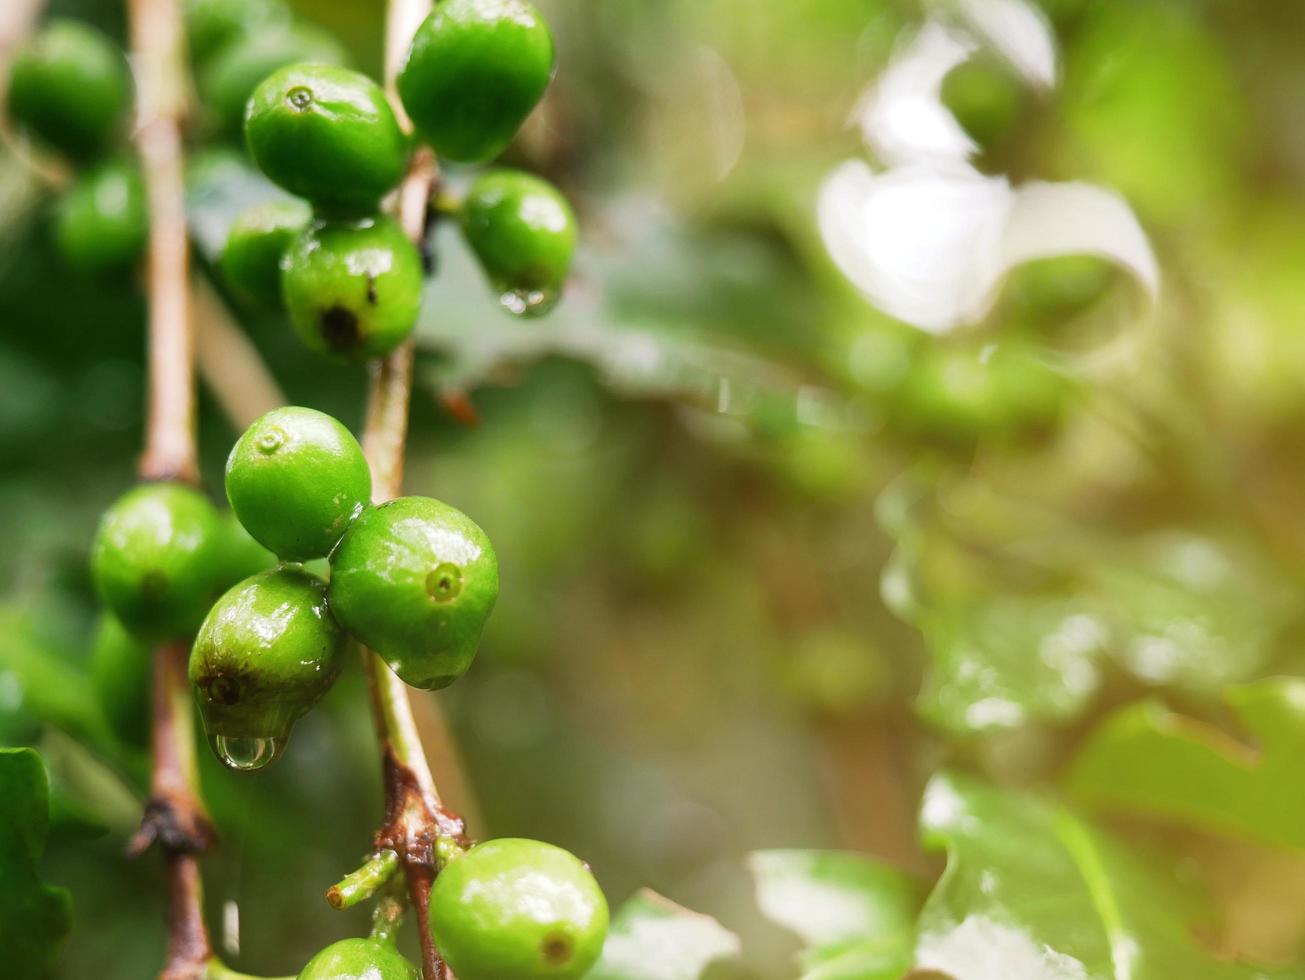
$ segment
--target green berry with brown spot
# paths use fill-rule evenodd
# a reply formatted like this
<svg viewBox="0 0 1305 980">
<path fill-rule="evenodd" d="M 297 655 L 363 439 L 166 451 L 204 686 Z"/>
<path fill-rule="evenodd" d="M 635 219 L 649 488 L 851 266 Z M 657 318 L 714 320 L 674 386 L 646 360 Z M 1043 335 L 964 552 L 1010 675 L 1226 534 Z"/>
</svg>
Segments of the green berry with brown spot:
<svg viewBox="0 0 1305 980">
<path fill-rule="evenodd" d="M 437 876 L 431 895 L 429 919 L 432 937 L 445 960 L 460 980 L 577 980 L 587 973 L 600 956 L 609 923 L 609 911 L 604 895 L 587 867 L 572 854 L 556 846 L 532 840 L 507 838 L 483 842 L 450 862 Z"/>
<path fill-rule="evenodd" d="M 387 355 L 411 334 L 420 312 L 423 284 L 422 257 L 395 221 L 382 215 L 354 221 L 320 221 L 310 225 L 297 239 L 285 256 L 282 271 L 282 294 L 293 325 L 307 346 L 318 352 L 353 360 L 364 360 Z"/>
<path fill-rule="evenodd" d="M 300 567 L 284 566 L 248 578 L 224 594 L 213 606 L 198 632 L 189 659 L 189 677 L 206 731 L 222 759 L 233 768 L 259 768 L 277 758 L 296 721 L 323 697 L 339 674 L 348 639 L 327 611 L 325 582 Z"/>
</svg>

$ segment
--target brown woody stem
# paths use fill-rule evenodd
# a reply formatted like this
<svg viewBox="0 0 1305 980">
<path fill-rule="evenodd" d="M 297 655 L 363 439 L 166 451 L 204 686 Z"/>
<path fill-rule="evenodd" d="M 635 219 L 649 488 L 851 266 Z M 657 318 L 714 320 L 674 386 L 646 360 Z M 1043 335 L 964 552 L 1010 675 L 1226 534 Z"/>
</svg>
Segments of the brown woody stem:
<svg viewBox="0 0 1305 980">
<path fill-rule="evenodd" d="M 187 99 L 182 24 L 178 0 L 129 0 L 131 42 L 137 71 L 138 123 L 136 143 L 145 182 L 150 218 L 147 283 L 149 388 L 145 451 L 139 465 L 140 476 L 146 480 L 173 479 L 194 483 L 199 479 L 195 437 L 194 336 L 189 294 L 189 253 L 185 219 L 181 125 Z M 154 654 L 151 796 L 139 830 L 128 847 L 136 855 L 155 843 L 163 854 L 169 891 L 169 945 L 160 980 L 199 980 L 206 975 L 212 951 L 204 921 L 198 854 L 211 845 L 215 837 L 196 790 L 194 733 L 184 644 L 164 644 Z"/>
</svg>

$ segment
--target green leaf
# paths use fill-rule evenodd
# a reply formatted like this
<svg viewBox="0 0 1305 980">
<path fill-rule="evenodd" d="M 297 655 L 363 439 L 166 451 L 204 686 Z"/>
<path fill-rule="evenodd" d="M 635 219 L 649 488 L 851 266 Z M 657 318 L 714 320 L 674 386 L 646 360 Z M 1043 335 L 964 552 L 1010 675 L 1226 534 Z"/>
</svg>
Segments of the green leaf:
<svg viewBox="0 0 1305 980">
<path fill-rule="evenodd" d="M 1008 793 L 972 778 L 944 773 L 933 778 L 925 791 L 921 821 L 925 846 L 947 852 L 947 867 L 920 918 L 915 966 L 961 980 L 1248 980 L 1266 975 L 1244 966 L 1217 960 L 1197 943 L 1190 928 L 1208 912 L 1191 886 L 1142 864 L 1119 845 L 1071 811 L 1037 796 Z"/>
<path fill-rule="evenodd" d="M 1088 706 L 1099 691 L 1102 659 L 1110 636 L 1106 622 L 1090 605 L 1057 596 L 1002 595 L 980 602 L 961 604 L 922 614 L 919 623 L 934 662 L 916 703 L 919 712 L 939 729 L 961 736 L 1015 728 L 1030 721 L 1059 722 L 1073 720 Z"/>
<path fill-rule="evenodd" d="M 893 963 L 908 959 L 915 932 L 915 917 L 920 904 L 917 882 L 901 871 L 856 854 L 830 851 L 775 850 L 752 853 L 748 862 L 755 882 L 758 907 L 766 918 L 792 931 L 804 942 L 803 965 L 816 976 L 833 978 L 853 975 L 843 972 L 858 962 Z"/>
<path fill-rule="evenodd" d="M 1213 725 L 1177 714 L 1158 702 L 1149 701 L 1127 706 L 1110 717 L 1090 738 L 1071 768 L 1067 783 L 1073 795 L 1091 805 L 1116 811 L 1164 817 L 1205 830 L 1236 835 L 1272 845 L 1305 849 L 1305 793 L 1301 789 L 1300 761 L 1305 755 L 1305 681 L 1293 678 L 1274 678 L 1229 689 L 1224 696 L 1235 716 L 1242 722 L 1254 748 Z"/>
<path fill-rule="evenodd" d="M 804 956 L 805 971 L 799 980 L 898 980 L 910 969 L 913 959 L 912 936 L 904 934 L 856 944 L 825 956 Z"/>
<path fill-rule="evenodd" d="M 35 720 L 53 725 L 99 747 L 113 747 L 117 741 L 109 727 L 86 674 L 32 633 L 27 617 L 20 612 L 0 609 L 0 669 L 21 699 L 23 710 Z"/>
<path fill-rule="evenodd" d="M 996 542 L 976 548 L 939 523 L 936 507 L 918 516 L 908 513 L 917 501 L 887 507 L 899 547 L 884 577 L 884 596 L 900 615 L 919 626 L 931 655 L 931 666 L 917 704 L 923 718 L 955 737 L 981 735 L 1034 723 L 1063 724 L 1078 718 L 1096 699 L 1105 668 L 1112 660 L 1143 684 L 1172 686 L 1201 697 L 1216 695 L 1228 684 L 1253 678 L 1279 653 L 1285 629 L 1302 607 L 1290 584 L 1255 552 L 1237 542 L 1191 532 L 1164 532 L 1127 543 L 1109 537 L 1071 548 L 1022 546 L 1048 562 L 1043 566 L 1013 554 L 1000 554 Z M 1071 529 L 1060 527 L 1057 540 L 1072 539 Z"/>
<path fill-rule="evenodd" d="M 1103 607 L 1111 611 L 1116 634 L 1115 653 L 1121 665 L 1144 683 L 1175 686 L 1194 693 L 1209 694 L 1220 691 L 1225 685 L 1255 677 L 1276 654 L 1284 628 L 1300 609 L 1298 590 L 1283 576 L 1266 566 L 1260 554 L 1241 543 L 1188 532 L 1169 532 L 1144 538 L 1125 560 L 1093 562 L 1092 589 Z"/>
<path fill-rule="evenodd" d="M 599 962 L 587 976 L 585 980 L 698 980 L 712 964 L 737 956 L 740 950 L 739 939 L 711 917 L 682 908 L 646 888 L 626 902 L 614 918 Z"/>
<path fill-rule="evenodd" d="M 0 749 L 0 949 L 4 954 L 4 974 L 16 977 L 43 977 L 52 967 L 57 949 L 71 926 L 71 898 L 66 890 L 44 886 L 38 875 L 38 862 L 44 852 L 49 820 L 47 775 L 39 756 L 31 749 Z"/>
</svg>

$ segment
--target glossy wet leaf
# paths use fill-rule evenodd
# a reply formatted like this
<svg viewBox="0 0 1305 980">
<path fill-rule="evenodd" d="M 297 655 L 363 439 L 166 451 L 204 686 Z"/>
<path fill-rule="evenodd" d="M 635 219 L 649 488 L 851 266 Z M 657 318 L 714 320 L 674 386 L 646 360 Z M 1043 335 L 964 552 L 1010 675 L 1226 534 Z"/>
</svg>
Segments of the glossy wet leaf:
<svg viewBox="0 0 1305 980">
<path fill-rule="evenodd" d="M 1227 980 L 1252 980 L 1266 973 L 1215 958 L 1194 939 L 1193 927 L 1206 920 L 1207 910 L 1190 883 L 1151 868 L 1071 810 L 1040 797 L 1001 790 L 972 777 L 942 773 L 929 782 L 922 807 L 921 828 L 925 847 L 947 852 L 947 868 L 921 914 L 915 967 L 960 980 Z"/>
<path fill-rule="evenodd" d="M 645 888 L 627 901 L 613 918 L 599 962 L 586 976 L 586 980 L 699 980 L 712 965 L 737 956 L 740 950 L 739 939 L 713 918 L 684 908 Z"/>
<path fill-rule="evenodd" d="M 45 886 L 39 876 L 39 861 L 44 853 L 49 819 L 49 799 L 48 780 L 40 757 L 31 749 L 0 749 L 0 942 L 6 975 L 27 978 L 44 977 L 52 968 L 57 951 L 71 924 L 71 898 L 67 890 Z"/>
<path fill-rule="evenodd" d="M 1117 637 L 1115 652 L 1122 666 L 1145 683 L 1171 685 L 1200 693 L 1214 693 L 1225 685 L 1258 675 L 1275 654 L 1284 627 L 1300 609 L 1295 589 L 1251 550 L 1213 536 L 1186 532 L 1154 534 L 1129 551 L 1115 551 L 1108 559 L 1093 563 L 1089 576 L 1092 589 L 1110 611 Z"/>
<path fill-rule="evenodd" d="M 1287 626 L 1300 614 L 1300 603 L 1289 581 L 1257 554 L 1236 541 L 1188 530 L 1160 532 L 1134 541 L 1094 536 L 1087 546 L 1060 545 L 1061 555 L 1037 538 L 1018 544 L 1043 562 L 1031 572 L 1010 552 L 991 557 L 915 516 L 894 515 L 889 530 L 899 538 L 897 552 L 884 574 L 883 595 L 894 611 L 921 629 L 931 661 L 916 707 L 928 722 L 955 737 L 972 736 L 1034 724 L 1068 724 L 1091 706 L 1112 663 L 1146 685 L 1168 685 L 1204 697 L 1261 673 L 1280 651 Z M 1054 585 L 1033 591 L 1007 583 L 1013 567 L 1037 581 L 1054 577 Z M 1054 532 L 1062 542 L 1076 531 L 1068 524 Z M 982 541 L 992 552 L 1006 544 Z"/>
<path fill-rule="evenodd" d="M 1101 682 L 1100 661 L 1110 634 L 1106 622 L 1090 605 L 1058 597 L 1010 595 L 944 609 L 923 619 L 921 627 L 933 659 L 932 668 L 916 703 L 920 713 L 938 728 L 964 735 L 1017 727 L 1029 721 L 1064 721 L 1076 717 L 1095 697 Z"/>
<path fill-rule="evenodd" d="M 753 853 L 748 861 L 756 887 L 757 904 L 765 917 L 796 934 L 803 942 L 802 962 L 811 977 L 852 977 L 851 969 L 867 969 L 869 964 L 880 964 L 874 968 L 887 971 L 896 963 L 909 960 L 920 896 L 916 883 L 900 870 L 854 853 L 811 850 L 773 850 Z"/>
<path fill-rule="evenodd" d="M 912 934 L 903 934 L 879 940 L 873 940 L 841 948 L 824 955 L 803 956 L 804 971 L 799 980 L 899 980 L 910 967 L 913 959 Z"/>
<path fill-rule="evenodd" d="M 1305 796 L 1300 791 L 1300 761 L 1305 753 L 1305 681 L 1293 678 L 1274 678 L 1227 690 L 1226 701 L 1243 729 L 1235 734 L 1213 724 L 1180 714 L 1153 700 L 1127 706 L 1106 720 L 1088 740 L 1067 777 L 1070 790 L 1086 803 L 1113 811 L 1164 818 L 1206 830 L 1249 838 L 1272 845 L 1305 849 Z"/>
</svg>

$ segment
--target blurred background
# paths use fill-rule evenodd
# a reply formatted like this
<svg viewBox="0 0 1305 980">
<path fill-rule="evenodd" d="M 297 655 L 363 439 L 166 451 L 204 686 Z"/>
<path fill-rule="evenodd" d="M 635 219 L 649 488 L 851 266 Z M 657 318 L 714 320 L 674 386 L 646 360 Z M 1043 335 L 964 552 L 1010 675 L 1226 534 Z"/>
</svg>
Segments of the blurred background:
<svg viewBox="0 0 1305 980">
<path fill-rule="evenodd" d="M 1224 0 L 1039 0 L 1054 46 L 1051 77 L 1011 55 L 1038 49 L 985 35 L 955 9 L 908 0 L 540 0 L 560 45 L 558 78 L 507 159 L 552 178 L 576 202 L 584 237 L 574 284 L 549 318 L 519 322 L 500 309 L 451 228 L 436 230 L 437 270 L 423 312 L 406 490 L 450 501 L 486 528 L 502 561 L 502 592 L 473 671 L 447 691 L 419 709 L 442 782 L 477 834 L 554 840 L 589 860 L 614 904 L 646 884 L 744 934 L 747 976 L 793 977 L 784 937 L 759 922 L 742 858 L 756 848 L 805 847 L 861 850 L 928 877 L 941 863 L 917 845 L 915 816 L 924 782 L 944 762 L 980 769 L 1001 785 L 1054 783 L 1092 726 L 1114 708 L 1150 694 L 1187 713 L 1234 726 L 1219 695 L 1227 686 L 1299 667 L 1305 546 L 1305 232 L 1304 6 Z M 163 939 L 159 863 L 121 856 L 140 804 L 143 753 L 94 714 L 89 665 L 96 613 L 85 556 L 99 513 L 130 484 L 141 439 L 144 314 L 138 282 L 70 278 L 50 241 L 51 197 L 20 156 L 0 149 L 0 739 L 40 747 L 55 781 L 55 818 L 44 878 L 71 888 L 77 913 L 60 974 L 138 980 L 156 966 Z M 214 943 L 231 965 L 260 974 L 292 973 L 326 941 L 364 929 L 366 912 L 333 913 L 319 896 L 363 855 L 381 813 L 379 775 L 361 671 L 352 663 L 325 703 L 302 722 L 283 762 L 255 778 L 229 773 L 204 754 L 201 781 L 223 839 L 205 866 Z M 939 92 L 970 148 L 935 170 L 1002 193 L 1031 181 L 1095 184 L 1123 207 L 1102 231 L 1080 208 L 1059 226 L 1083 231 L 1088 253 L 967 271 L 983 238 L 929 228 L 970 220 L 970 197 L 927 196 L 895 229 L 934 261 L 897 305 L 859 278 L 834 225 L 860 213 L 826 183 L 850 159 L 880 173 L 905 164 L 868 132 L 865 93 L 910 51 L 931 16 L 974 40 Z M 1224 915 L 1218 946 L 1268 961 L 1291 960 L 1305 941 L 1305 861 L 1269 849 L 1192 834 L 1167 843 L 1195 857 Z M 212 280 L 217 300 L 258 349 L 288 398 L 360 425 L 366 372 L 308 354 L 279 317 L 250 312 Z M 213 120 L 192 165 L 193 228 L 202 264 L 251 188 L 239 145 Z M 380 72 L 382 3 L 297 0 L 297 14 L 342 40 L 355 67 Z M 207 386 L 199 418 L 206 486 L 220 500 L 222 464 L 239 428 Z M 121 2 L 51 0 L 47 9 L 124 37 Z M 926 330 L 908 321 L 921 294 L 947 308 Z M 900 252 L 869 227 L 865 248 Z"/>
</svg>

